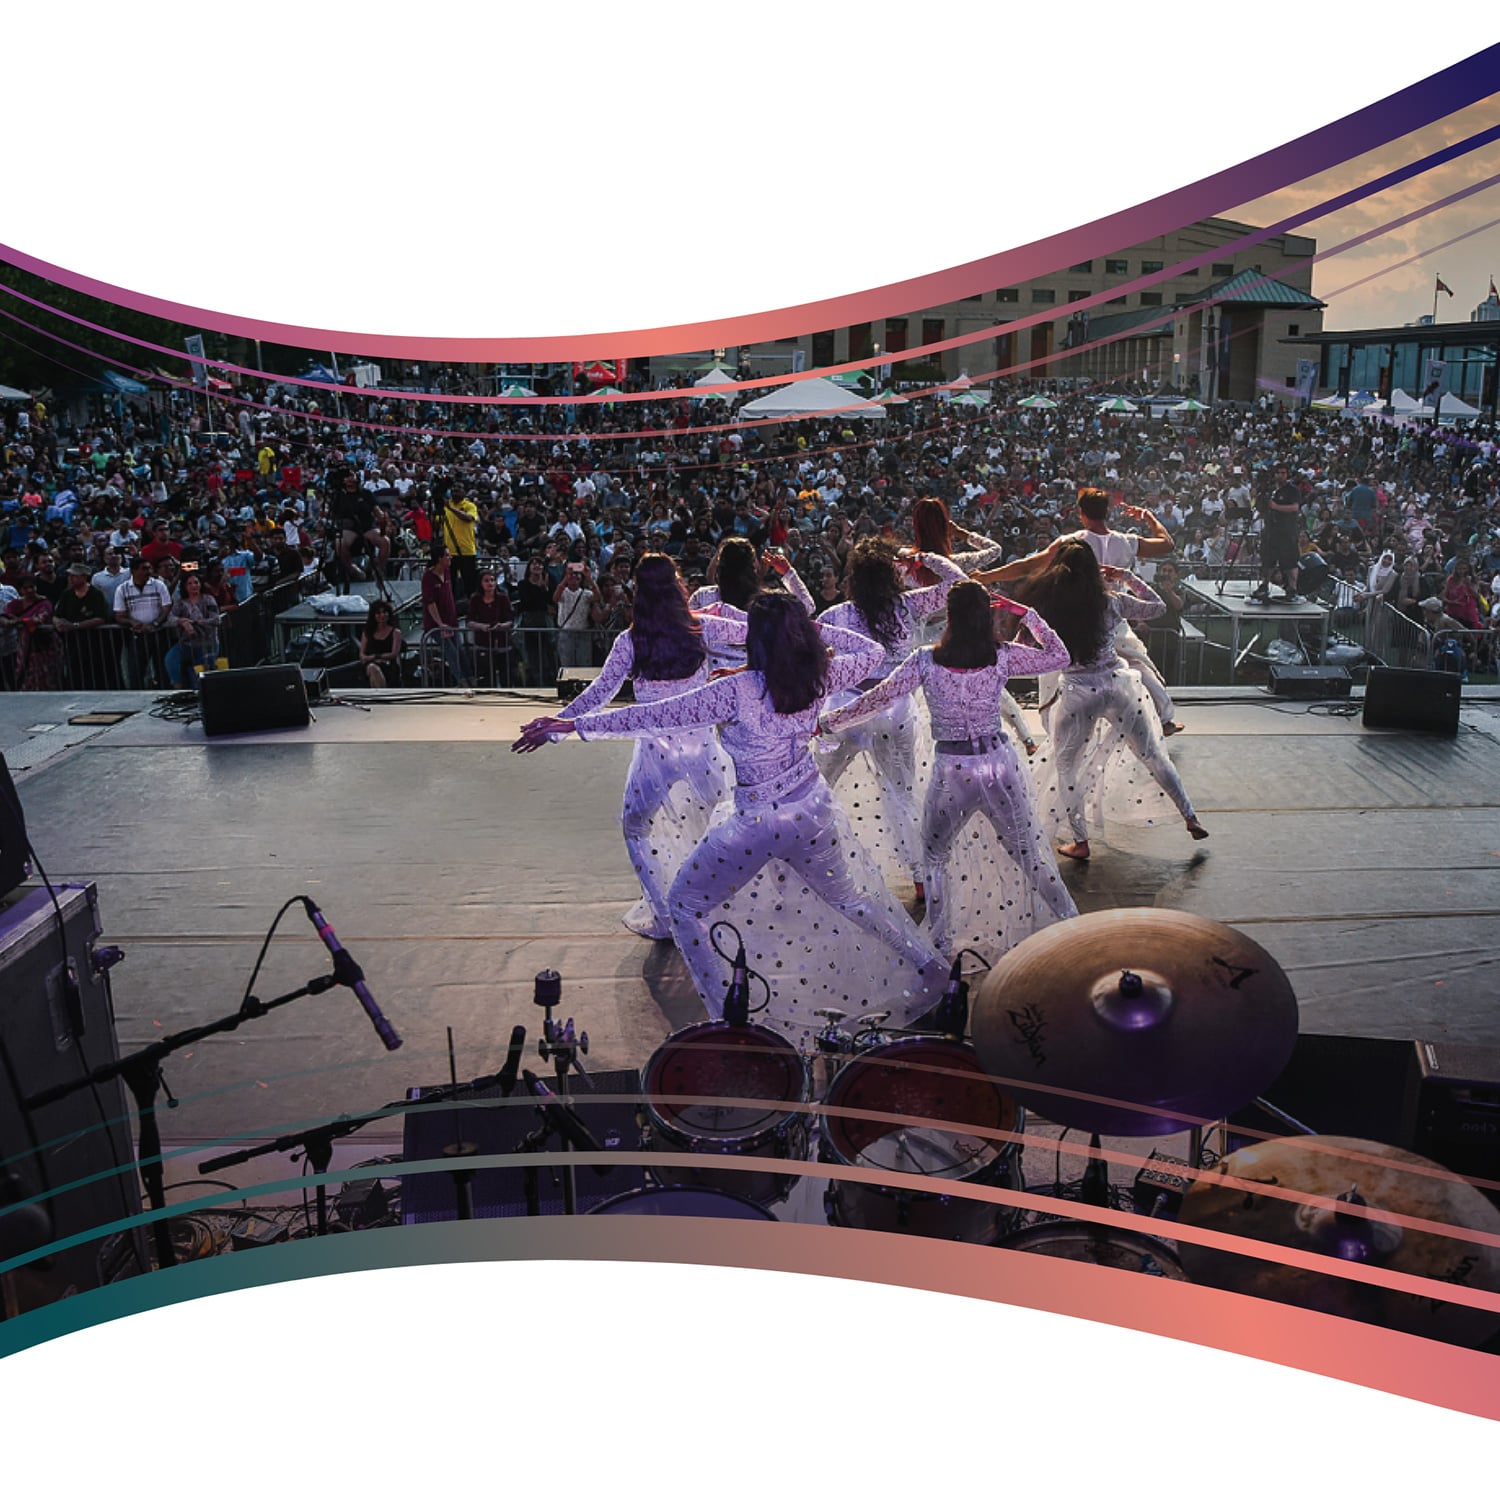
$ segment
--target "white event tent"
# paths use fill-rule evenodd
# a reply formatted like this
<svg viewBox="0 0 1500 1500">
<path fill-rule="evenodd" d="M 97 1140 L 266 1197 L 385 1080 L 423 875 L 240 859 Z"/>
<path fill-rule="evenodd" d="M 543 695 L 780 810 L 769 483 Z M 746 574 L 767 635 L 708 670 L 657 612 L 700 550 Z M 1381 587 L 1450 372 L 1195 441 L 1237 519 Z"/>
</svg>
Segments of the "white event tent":
<svg viewBox="0 0 1500 1500">
<path fill-rule="evenodd" d="M 825 378 L 815 377 L 807 380 L 790 382 L 741 407 L 736 416 L 749 419 L 782 418 L 836 414 L 853 419 L 880 419 L 886 416 L 885 408 L 876 402 L 859 398 Z"/>
</svg>

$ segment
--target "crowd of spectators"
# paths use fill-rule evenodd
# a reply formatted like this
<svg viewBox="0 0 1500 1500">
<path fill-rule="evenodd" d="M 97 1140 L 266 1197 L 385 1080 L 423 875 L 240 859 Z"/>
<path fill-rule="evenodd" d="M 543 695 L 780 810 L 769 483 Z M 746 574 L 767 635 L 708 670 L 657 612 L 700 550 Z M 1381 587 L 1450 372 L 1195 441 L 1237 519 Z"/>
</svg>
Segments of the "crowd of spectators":
<svg viewBox="0 0 1500 1500">
<path fill-rule="evenodd" d="M 1439 429 L 1262 402 L 1195 414 L 1103 414 L 1096 393 L 1037 383 L 995 386 L 988 407 L 958 406 L 934 395 L 891 406 L 882 422 L 828 418 L 734 427 L 723 404 L 673 399 L 572 409 L 442 405 L 376 393 L 329 395 L 298 388 L 254 392 L 275 409 L 175 395 L 114 401 L 85 412 L 32 401 L 0 406 L 0 687 L 179 686 L 221 658 L 229 619 L 270 585 L 297 579 L 308 593 L 375 573 L 424 579 L 417 630 L 469 628 L 464 640 L 507 649 L 507 680 L 545 686 L 562 666 L 594 666 L 630 618 L 633 561 L 649 549 L 674 556 L 691 590 L 710 578 L 716 545 L 731 534 L 786 553 L 823 609 L 842 601 L 844 572 L 854 541 L 873 532 L 907 537 L 910 506 L 923 495 L 943 499 L 956 519 L 1020 556 L 1075 528 L 1075 490 L 1095 484 L 1153 512 L 1175 539 L 1174 580 L 1255 562 L 1263 487 L 1285 465 L 1300 496 L 1299 545 L 1324 560 L 1347 608 L 1381 602 L 1460 640 L 1470 669 L 1492 665 L 1500 599 L 1500 492 L 1495 428 Z M 370 681 L 402 678 L 385 634 L 360 656 Z M 468 683 L 475 668 L 469 652 L 444 651 L 450 677 Z M 1018 398 L 1050 391 L 1055 408 L 1018 408 Z M 450 557 L 435 578 L 434 549 Z"/>
</svg>

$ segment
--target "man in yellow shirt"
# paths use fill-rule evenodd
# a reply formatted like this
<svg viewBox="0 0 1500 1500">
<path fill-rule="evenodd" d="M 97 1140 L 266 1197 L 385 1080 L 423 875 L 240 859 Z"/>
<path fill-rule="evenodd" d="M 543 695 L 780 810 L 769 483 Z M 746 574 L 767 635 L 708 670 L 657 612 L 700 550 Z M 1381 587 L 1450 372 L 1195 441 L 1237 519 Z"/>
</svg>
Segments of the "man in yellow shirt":
<svg viewBox="0 0 1500 1500">
<path fill-rule="evenodd" d="M 451 555 L 460 578 L 464 596 L 477 591 L 479 586 L 477 555 L 476 528 L 479 517 L 477 506 L 469 498 L 456 498 L 450 494 L 443 501 L 443 541 Z"/>
</svg>

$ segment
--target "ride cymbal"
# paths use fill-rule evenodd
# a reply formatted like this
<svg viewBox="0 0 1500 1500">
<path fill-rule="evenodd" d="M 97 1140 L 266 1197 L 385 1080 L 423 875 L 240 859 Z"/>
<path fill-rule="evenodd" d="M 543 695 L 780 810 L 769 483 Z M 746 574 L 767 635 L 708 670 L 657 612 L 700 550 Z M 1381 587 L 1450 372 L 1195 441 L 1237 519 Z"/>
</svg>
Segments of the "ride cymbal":
<svg viewBox="0 0 1500 1500">
<path fill-rule="evenodd" d="M 973 1045 L 989 1071 L 1029 1108 L 1059 1125 L 1114 1136 L 1155 1136 L 1180 1132 L 1192 1122 L 1181 1117 L 1217 1120 L 1249 1103 L 1281 1074 L 1292 1054 L 1297 1034 L 1297 1000 L 1282 970 L 1263 948 L 1225 924 L 1167 909 L 1132 908 L 1093 913 L 1051 926 L 1021 942 L 983 978 L 973 1011 Z"/>
</svg>

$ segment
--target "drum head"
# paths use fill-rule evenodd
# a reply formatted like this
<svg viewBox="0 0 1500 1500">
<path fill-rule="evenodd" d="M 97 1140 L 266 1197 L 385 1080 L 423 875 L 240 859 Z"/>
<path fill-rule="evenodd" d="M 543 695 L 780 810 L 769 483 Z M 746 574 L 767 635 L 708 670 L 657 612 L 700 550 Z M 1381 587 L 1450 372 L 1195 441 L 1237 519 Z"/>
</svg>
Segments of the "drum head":
<svg viewBox="0 0 1500 1500">
<path fill-rule="evenodd" d="M 838 1159 L 846 1164 L 952 1179 L 968 1178 L 1013 1148 L 1009 1142 L 961 1130 L 966 1123 L 986 1131 L 1016 1131 L 1019 1107 L 990 1081 L 972 1048 L 959 1043 L 917 1037 L 899 1040 L 855 1056 L 836 1076 L 825 1100 L 824 1138 Z M 907 1117 L 909 1124 L 852 1118 L 839 1111 L 864 1110 Z M 948 1127 L 922 1125 L 922 1120 L 952 1122 Z"/>
<path fill-rule="evenodd" d="M 639 1189 L 607 1201 L 589 1211 L 594 1214 L 717 1218 L 747 1220 L 774 1220 L 774 1215 L 758 1205 L 725 1192 L 709 1189 L 666 1186 Z"/>
<path fill-rule="evenodd" d="M 712 1021 L 677 1032 L 650 1058 L 643 1077 L 650 1111 L 663 1122 L 693 1136 L 730 1141 L 751 1136 L 769 1128 L 788 1113 L 785 1106 L 809 1098 L 808 1072 L 800 1054 L 788 1040 L 765 1026 L 736 1027 Z M 764 1100 L 767 1104 L 711 1102 L 716 1099 L 745 1101 Z M 710 1102 L 678 1102 L 706 1099 Z"/>
<path fill-rule="evenodd" d="M 1097 1228 L 1075 1221 L 1060 1221 L 1033 1225 L 1005 1236 L 996 1242 L 998 1247 L 1092 1263 L 1177 1280 L 1188 1279 L 1170 1248 L 1159 1240 L 1129 1230 Z"/>
</svg>

